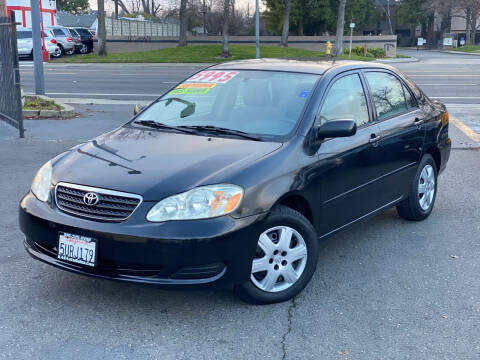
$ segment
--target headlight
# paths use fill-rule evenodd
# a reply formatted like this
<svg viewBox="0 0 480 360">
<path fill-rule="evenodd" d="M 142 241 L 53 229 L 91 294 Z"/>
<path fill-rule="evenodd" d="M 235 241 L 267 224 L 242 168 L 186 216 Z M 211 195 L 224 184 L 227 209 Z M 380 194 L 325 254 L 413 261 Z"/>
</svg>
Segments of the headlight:
<svg viewBox="0 0 480 360">
<path fill-rule="evenodd" d="M 49 198 L 51 181 L 52 173 L 52 169 L 51 162 L 49 161 L 43 165 L 38 171 L 34 178 L 31 186 L 31 190 L 34 195 L 41 201 L 46 202 Z"/>
<path fill-rule="evenodd" d="M 182 220 L 201 219 L 215 217 L 228 214 L 234 211 L 239 205 L 243 196 L 243 189 L 235 185 L 222 184 L 218 185 L 202 186 L 183 193 L 169 197 L 159 202 L 151 209 L 147 215 L 147 220 L 153 222 L 159 222 L 171 220 Z"/>
</svg>

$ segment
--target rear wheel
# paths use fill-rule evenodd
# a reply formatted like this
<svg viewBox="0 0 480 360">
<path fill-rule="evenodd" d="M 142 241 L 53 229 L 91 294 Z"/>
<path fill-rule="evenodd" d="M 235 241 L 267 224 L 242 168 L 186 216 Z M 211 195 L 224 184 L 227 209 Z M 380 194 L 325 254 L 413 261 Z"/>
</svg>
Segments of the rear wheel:
<svg viewBox="0 0 480 360">
<path fill-rule="evenodd" d="M 257 250 L 253 260 L 250 281 L 236 286 L 235 291 L 240 298 L 248 303 L 263 304 L 282 302 L 292 298 L 304 288 L 311 278 L 316 268 L 319 248 L 319 244 L 316 232 L 312 225 L 302 214 L 288 207 L 280 206 L 273 210 L 258 238 Z"/>
<path fill-rule="evenodd" d="M 58 58 L 62 56 L 62 52 L 60 48 L 58 47 L 56 47 L 56 48 L 52 54 L 50 55 L 54 58 Z"/>
<path fill-rule="evenodd" d="M 429 216 L 433 209 L 436 197 L 437 189 L 437 171 L 435 162 L 431 155 L 425 154 L 420 163 L 410 188 L 410 192 L 408 198 L 402 201 L 397 207 L 398 214 L 403 218 L 414 221 L 420 221 L 425 219 Z"/>
<path fill-rule="evenodd" d="M 83 44 L 82 45 L 79 49 L 80 50 L 78 50 L 80 54 L 84 54 L 88 53 L 88 49 L 87 45 Z"/>
<path fill-rule="evenodd" d="M 60 56 L 61 56 L 65 55 L 65 51 L 62 45 L 58 45 L 58 47 L 60 50 Z"/>
</svg>

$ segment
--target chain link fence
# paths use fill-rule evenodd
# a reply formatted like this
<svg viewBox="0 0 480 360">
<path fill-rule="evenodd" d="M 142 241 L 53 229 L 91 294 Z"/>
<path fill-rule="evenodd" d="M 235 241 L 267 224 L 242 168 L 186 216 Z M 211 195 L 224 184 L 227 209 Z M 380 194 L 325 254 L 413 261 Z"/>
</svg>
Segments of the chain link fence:
<svg viewBox="0 0 480 360">
<path fill-rule="evenodd" d="M 0 17 L 0 121 L 6 122 L 19 130 L 20 138 L 24 136 L 20 82 L 20 78 L 17 47 L 15 18 L 14 12 L 12 12 L 12 17 Z"/>
</svg>

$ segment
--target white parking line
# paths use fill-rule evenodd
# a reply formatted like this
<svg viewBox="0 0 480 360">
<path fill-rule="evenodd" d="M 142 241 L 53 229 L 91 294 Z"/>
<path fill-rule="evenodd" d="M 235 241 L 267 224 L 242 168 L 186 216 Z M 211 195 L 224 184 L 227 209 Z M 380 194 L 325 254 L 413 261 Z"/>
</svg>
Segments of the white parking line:
<svg viewBox="0 0 480 360">
<path fill-rule="evenodd" d="M 470 84 L 472 83 L 466 84 L 447 84 L 435 83 L 427 84 L 417 83 L 417 85 L 422 86 L 478 86 L 478 84 Z"/>
<path fill-rule="evenodd" d="M 102 99 L 94 98 L 56 98 L 54 99 L 64 103 L 70 104 L 85 105 L 134 105 L 136 104 L 144 106 L 149 104 L 153 101 L 145 100 L 129 100 L 131 99 L 121 100 Z"/>
</svg>

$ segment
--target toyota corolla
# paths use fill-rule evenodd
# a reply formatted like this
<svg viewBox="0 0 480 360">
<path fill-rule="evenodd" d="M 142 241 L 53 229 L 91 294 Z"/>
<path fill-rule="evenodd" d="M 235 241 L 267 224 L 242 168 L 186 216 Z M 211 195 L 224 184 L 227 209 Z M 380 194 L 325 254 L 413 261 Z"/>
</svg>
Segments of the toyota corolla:
<svg viewBox="0 0 480 360">
<path fill-rule="evenodd" d="M 335 64 L 272 60 L 255 60 L 217 65 L 195 74 L 168 91 L 146 108 L 136 108 L 133 119 L 121 127 L 62 153 L 42 166 L 35 177 L 30 190 L 21 201 L 19 220 L 25 239 L 25 249 L 35 258 L 62 269 L 90 276 L 173 288 L 212 286 L 230 286 L 244 301 L 261 304 L 285 301 L 299 293 L 311 279 L 319 259 L 319 244 L 322 239 L 348 226 L 392 207 L 405 219 L 416 221 L 427 219 L 433 209 L 437 191 L 437 176 L 444 170 L 449 157 L 451 145 L 448 133 L 449 115 L 444 105 L 430 99 L 409 79 L 391 67 L 372 63 L 339 62 Z"/>
</svg>

